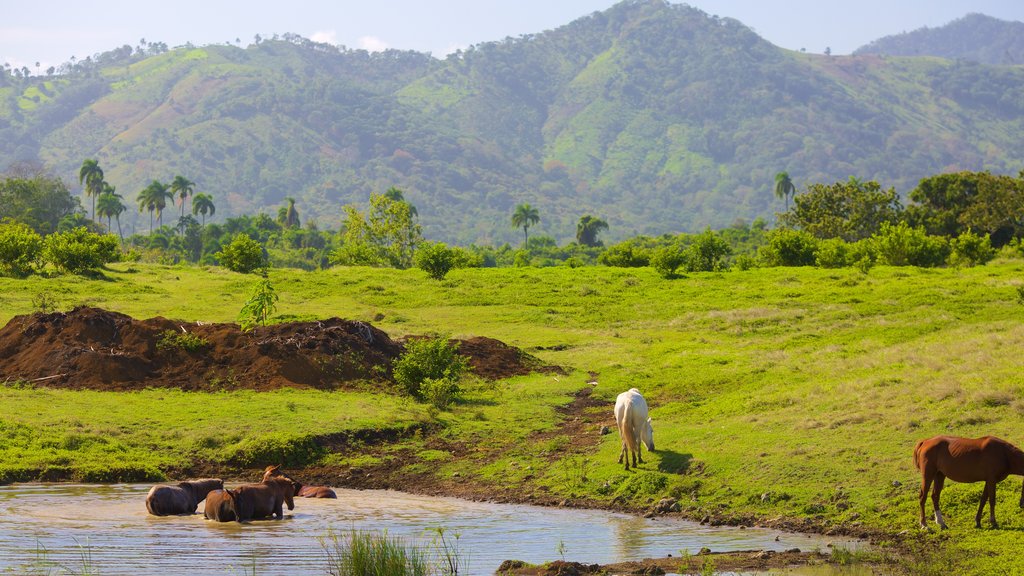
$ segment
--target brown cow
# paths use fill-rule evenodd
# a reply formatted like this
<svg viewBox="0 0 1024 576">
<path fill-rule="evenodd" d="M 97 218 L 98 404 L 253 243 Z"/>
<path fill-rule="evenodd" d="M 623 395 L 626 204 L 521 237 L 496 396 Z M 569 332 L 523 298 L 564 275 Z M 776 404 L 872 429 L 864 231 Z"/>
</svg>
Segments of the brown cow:
<svg viewBox="0 0 1024 576">
<path fill-rule="evenodd" d="M 151 488 L 146 498 L 146 506 L 149 513 L 158 516 L 190 514 L 195 513 L 199 502 L 203 501 L 212 490 L 223 489 L 223 482 L 219 479 L 201 479 L 199 480 L 182 482 L 175 485 L 157 485 Z"/>
<path fill-rule="evenodd" d="M 939 499 L 946 478 L 959 482 L 971 483 L 984 481 L 985 485 L 976 517 L 976 527 L 981 528 L 981 519 L 986 501 L 989 502 L 991 524 L 994 529 L 998 527 L 994 511 L 995 505 L 996 485 L 1010 474 L 1024 475 L 1024 452 L 1005 440 L 989 436 L 973 439 L 948 436 L 937 436 L 917 442 L 914 451 L 914 464 L 922 474 L 922 482 L 919 496 L 920 502 L 920 527 L 927 529 L 925 517 L 925 503 L 930 486 L 934 480 L 932 495 L 935 519 L 941 528 L 947 528 L 940 510 Z M 1024 509 L 1024 485 L 1020 505 Z"/>
</svg>

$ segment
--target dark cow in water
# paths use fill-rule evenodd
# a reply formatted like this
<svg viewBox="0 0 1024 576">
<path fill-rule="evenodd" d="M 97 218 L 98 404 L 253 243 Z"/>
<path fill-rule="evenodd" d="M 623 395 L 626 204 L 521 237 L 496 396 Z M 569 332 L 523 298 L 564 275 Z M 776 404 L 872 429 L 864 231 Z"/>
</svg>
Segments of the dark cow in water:
<svg viewBox="0 0 1024 576">
<path fill-rule="evenodd" d="M 300 485 L 294 496 L 309 498 L 331 498 L 336 499 L 337 495 L 334 490 L 329 487 L 323 486 L 304 486 Z M 284 473 L 280 471 L 280 466 L 268 466 L 264 472 L 263 481 L 276 476 L 282 476 Z"/>
<path fill-rule="evenodd" d="M 203 514 L 209 519 L 223 522 L 230 521 L 244 522 L 249 520 L 266 518 L 272 516 L 278 519 L 283 518 L 283 506 L 287 505 L 289 511 L 294 509 L 293 497 L 301 489 L 301 485 L 279 471 L 277 475 L 265 476 L 265 480 L 255 484 L 245 484 L 236 488 L 211 493 Z M 278 467 L 267 467 L 268 471 Z"/>
<path fill-rule="evenodd" d="M 150 514 L 158 516 L 191 514 L 195 513 L 199 503 L 205 499 L 210 492 L 214 490 L 223 489 L 223 482 L 219 479 L 202 479 L 191 481 L 182 482 L 175 485 L 157 485 L 151 488 L 146 498 L 146 507 Z"/>
<path fill-rule="evenodd" d="M 934 482 L 932 493 L 935 521 L 943 529 L 947 528 L 939 506 L 940 495 L 946 478 L 965 483 L 986 482 L 976 517 L 976 527 L 980 528 L 985 502 L 989 502 L 990 520 L 993 529 L 998 527 L 994 511 L 995 505 L 996 485 L 1010 474 L 1024 475 L 1024 452 L 1005 440 L 989 436 L 974 439 L 948 436 L 937 436 L 917 442 L 913 453 L 915 466 L 922 473 L 922 482 L 919 495 L 920 505 L 920 526 L 926 529 L 925 505 L 930 485 Z M 1024 509 L 1024 487 L 1019 505 Z"/>
</svg>

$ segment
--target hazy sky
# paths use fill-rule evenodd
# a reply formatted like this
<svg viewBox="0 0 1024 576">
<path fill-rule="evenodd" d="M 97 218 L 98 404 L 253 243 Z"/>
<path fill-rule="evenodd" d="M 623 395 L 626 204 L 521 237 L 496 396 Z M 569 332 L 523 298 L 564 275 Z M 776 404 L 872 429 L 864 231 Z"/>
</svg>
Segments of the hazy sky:
<svg viewBox="0 0 1024 576">
<path fill-rule="evenodd" d="M 430 51 L 437 57 L 472 44 L 555 28 L 581 16 L 610 7 L 615 0 L 291 0 L 287 2 L 264 0 L 49 0 L 38 3 L 21 0 L 2 0 L 0 7 L 0 61 L 30 68 L 34 74 L 36 61 L 44 68 L 125 45 L 137 45 L 140 39 L 164 42 L 172 47 L 191 42 L 198 45 L 241 40 L 243 47 L 256 35 L 291 32 L 320 41 L 370 49 L 394 48 Z M 920 28 L 940 26 L 973 11 L 1008 20 L 1024 21 L 1024 0 L 694 0 L 688 3 L 710 14 L 735 18 L 780 47 L 821 53 L 828 46 L 834 54 L 845 54 L 879 37 Z"/>
</svg>

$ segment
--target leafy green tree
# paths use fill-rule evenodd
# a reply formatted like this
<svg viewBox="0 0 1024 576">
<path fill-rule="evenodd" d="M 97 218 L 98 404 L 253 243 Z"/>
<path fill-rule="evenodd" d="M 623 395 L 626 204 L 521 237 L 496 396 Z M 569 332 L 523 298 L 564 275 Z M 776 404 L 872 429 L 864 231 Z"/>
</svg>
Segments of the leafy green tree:
<svg viewBox="0 0 1024 576">
<path fill-rule="evenodd" d="M 807 187 L 807 192 L 794 196 L 794 207 L 781 215 L 781 221 L 785 224 L 805 231 L 820 239 L 839 237 L 850 242 L 869 237 L 878 231 L 883 222 L 897 222 L 903 213 L 898 195 L 893 188 L 882 190 L 879 184 L 873 181 L 864 182 L 852 177 L 846 182 L 839 182 L 830 185 L 814 184 Z"/>
<path fill-rule="evenodd" d="M 779 228 L 769 232 L 766 237 L 766 244 L 760 248 L 759 254 L 762 261 L 766 266 L 811 266 L 815 264 L 815 255 L 818 244 L 818 239 L 808 232 L 801 230 L 795 230 L 788 228 Z"/>
<path fill-rule="evenodd" d="M 79 200 L 71 195 L 63 181 L 43 171 L 26 166 L 16 167 L 11 176 L 0 179 L 0 220 L 8 219 L 25 223 L 41 235 L 55 232 L 61 219 L 80 210 Z"/>
<path fill-rule="evenodd" d="M 653 251 L 645 243 L 650 238 L 642 237 L 636 237 L 611 246 L 598 257 L 599 264 L 614 267 L 644 267 L 650 265 Z"/>
<path fill-rule="evenodd" d="M 686 267 L 688 271 L 693 272 L 705 271 L 706 272 L 723 270 L 726 266 L 726 258 L 732 253 L 732 249 L 726 241 L 708 228 L 704 233 L 696 236 L 686 251 Z"/>
<path fill-rule="evenodd" d="M 119 220 L 119 215 L 127 209 L 122 200 L 121 195 L 116 193 L 116 189 L 106 183 L 104 192 L 99 197 L 97 201 L 96 212 L 102 217 L 106 217 L 108 221 L 107 228 L 110 229 L 111 225 L 111 219 L 116 219 L 118 228 L 118 233 L 122 243 L 124 239 Z"/>
<path fill-rule="evenodd" d="M 268 278 L 262 277 L 256 284 L 250 298 L 244 305 L 239 314 L 239 320 L 243 330 L 249 330 L 257 324 L 265 326 L 270 316 L 276 311 L 276 307 L 279 297 Z"/>
<path fill-rule="evenodd" d="M 674 243 L 673 244 L 659 248 L 654 253 L 650 260 L 651 266 L 663 277 L 667 279 L 671 279 L 677 276 L 676 272 L 680 266 L 686 263 L 687 259 L 686 251 L 680 244 Z"/>
<path fill-rule="evenodd" d="M 415 339 L 406 342 L 404 351 L 392 367 L 395 381 L 411 395 L 423 398 L 422 387 L 425 382 L 441 380 L 457 383 L 469 368 L 468 358 L 458 353 L 458 345 L 441 336 L 431 338 Z"/>
<path fill-rule="evenodd" d="M 279 209 L 277 221 L 285 228 L 298 228 L 301 226 L 299 215 L 295 207 L 295 199 L 290 197 L 286 197 L 287 206 L 284 206 Z"/>
<path fill-rule="evenodd" d="M 461 248 L 448 246 L 440 242 L 428 242 L 423 244 L 417 252 L 415 257 L 416 265 L 434 279 L 439 280 L 443 279 L 450 270 L 457 268 L 473 267 L 478 260 Z"/>
<path fill-rule="evenodd" d="M 96 159 L 85 159 L 79 171 L 79 183 L 84 185 L 84 190 L 87 196 L 92 197 L 92 219 L 95 220 L 95 206 L 97 197 L 103 192 L 104 174 Z"/>
<path fill-rule="evenodd" d="M 223 247 L 215 256 L 221 265 L 233 271 L 241 273 L 250 273 L 265 268 L 267 264 L 264 254 L 263 245 L 243 233 L 237 233 L 229 245 Z"/>
<path fill-rule="evenodd" d="M 1024 236 L 1024 172 L 1016 178 L 1004 175 L 994 175 L 988 172 L 963 172 L 937 175 L 922 179 L 910 195 L 913 204 L 907 208 L 907 219 L 912 225 L 923 226 L 929 234 L 955 237 L 969 229 L 990 235 L 990 240 L 994 247 L 1003 246 L 1013 238 Z"/>
<path fill-rule="evenodd" d="M 785 210 L 789 211 L 789 197 L 795 194 L 796 189 L 790 178 L 788 172 L 783 171 L 776 174 L 774 188 L 774 193 L 777 198 L 781 198 L 785 200 Z"/>
<path fill-rule="evenodd" d="M 185 212 L 185 203 L 188 197 L 192 195 L 194 191 L 195 183 L 183 176 L 176 175 L 170 185 L 171 199 L 175 193 L 178 195 L 181 206 L 181 212 L 180 217 L 184 218 Z"/>
<path fill-rule="evenodd" d="M 885 222 L 872 239 L 879 258 L 883 263 L 894 266 L 908 266 L 932 267 L 944 265 L 950 253 L 949 244 L 945 237 L 928 235 L 923 227 L 913 227 L 904 222 L 893 224 Z"/>
<path fill-rule="evenodd" d="M 524 247 L 527 246 L 529 240 L 528 233 L 528 228 L 539 222 L 539 214 L 537 209 L 533 207 L 528 203 L 522 203 L 517 206 L 511 218 L 511 223 L 514 228 L 522 228 L 524 231 Z"/>
<path fill-rule="evenodd" d="M 84 227 L 79 227 L 70 231 L 51 234 L 44 239 L 43 252 L 43 259 L 50 263 L 60 271 L 79 274 L 98 269 L 107 263 L 117 261 L 120 255 L 118 238 L 110 234 L 97 234 Z"/>
<path fill-rule="evenodd" d="M 384 194 L 384 196 L 393 201 L 398 202 L 409 202 L 405 199 L 403 191 L 395 187 L 390 187 Z M 415 206 L 409 203 L 411 213 L 414 217 L 418 217 L 418 212 Z"/>
<path fill-rule="evenodd" d="M 198 193 L 192 199 L 192 214 L 195 215 L 200 214 L 202 218 L 202 226 L 205 227 L 205 219 L 208 213 L 210 215 L 215 215 L 215 206 L 213 202 L 212 196 L 204 193 Z"/>
<path fill-rule="evenodd" d="M 969 229 L 950 241 L 951 253 L 949 259 L 950 264 L 957 266 L 964 266 L 968 267 L 985 264 L 995 257 L 995 251 L 988 235 L 978 235 Z"/>
<path fill-rule="evenodd" d="M 31 273 L 42 253 L 43 241 L 42 237 L 25 223 L 7 221 L 0 224 L 0 272 L 10 276 L 23 277 Z"/>
<path fill-rule="evenodd" d="M 607 222 L 599 218 L 589 215 L 583 215 L 580 219 L 577 225 L 576 236 L 577 242 L 582 245 L 594 247 L 602 244 L 597 237 L 600 232 L 609 228 Z"/>
<path fill-rule="evenodd" d="M 344 206 L 345 213 L 342 229 L 343 245 L 331 256 L 331 261 L 336 264 L 387 266 L 403 269 L 408 268 L 413 264 L 415 251 L 422 239 L 421 226 L 414 220 L 409 203 L 395 201 L 381 194 L 371 194 L 369 215 L 365 215 L 353 206 Z"/>
</svg>

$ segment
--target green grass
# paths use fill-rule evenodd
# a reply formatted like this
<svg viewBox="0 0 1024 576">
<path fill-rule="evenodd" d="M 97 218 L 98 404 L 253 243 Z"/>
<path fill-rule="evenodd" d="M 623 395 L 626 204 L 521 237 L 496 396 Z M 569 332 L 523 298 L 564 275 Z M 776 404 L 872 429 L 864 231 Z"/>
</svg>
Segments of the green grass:
<svg viewBox="0 0 1024 576">
<path fill-rule="evenodd" d="M 688 515 L 786 517 L 834 526 L 858 524 L 891 534 L 916 530 L 918 476 L 910 460 L 915 440 L 936 434 L 995 435 L 1024 444 L 1024 376 L 1020 376 L 1020 352 L 1024 347 L 1024 307 L 1018 301 L 1018 288 L 1024 284 L 1024 262 L 1005 259 L 977 269 L 874 268 L 867 276 L 854 270 L 774 269 L 697 274 L 669 282 L 649 269 L 579 268 L 454 270 L 444 282 L 429 280 L 422 272 L 339 267 L 325 272 L 270 271 L 279 295 L 278 319 L 309 319 L 332 315 L 372 322 L 395 336 L 432 332 L 497 338 L 574 371 L 566 376 L 537 374 L 495 383 L 473 382 L 466 388 L 467 401 L 435 414 L 443 437 L 492 451 L 462 459 L 427 448 L 419 437 L 402 441 L 419 456 L 406 463 L 411 469 L 461 475 L 499 486 L 522 481 L 524 489 L 608 501 L 618 496 L 638 506 L 675 494 Z M 7 387 L 0 390 L 0 405 L 20 407 L 0 414 L 0 460 L 7 466 L 142 466 L 159 471 L 201 456 L 225 460 L 240 452 L 246 439 L 263 436 L 271 451 L 316 434 L 430 419 L 425 405 L 383 394 L 296 391 L 195 394 L 150 390 L 125 395 Z M 141 317 L 162 316 L 187 320 L 233 321 L 257 278 L 213 269 L 117 264 L 102 281 L 75 277 L 0 279 L 0 322 L 32 310 L 32 297 L 43 291 L 54 294 L 64 308 L 83 302 Z M 568 451 L 567 437 L 530 434 L 551 429 L 559 422 L 554 408 L 583 386 L 597 372 L 596 396 L 610 400 L 620 391 L 637 386 L 650 402 L 658 450 L 638 472 L 625 473 L 615 462 L 619 449 L 616 434 L 604 435 L 598 448 L 582 456 Z M 1024 545 L 1024 516 L 1016 505 L 1019 478 L 1000 485 L 997 512 L 1003 530 L 974 530 L 972 521 L 982 486 L 948 483 L 942 500 L 950 531 L 920 537 L 939 563 L 958 555 L 973 561 L 960 572 L 1024 571 L 1024 561 L 1014 552 Z M 333 455 L 312 455 L 331 463 Z"/>
</svg>

